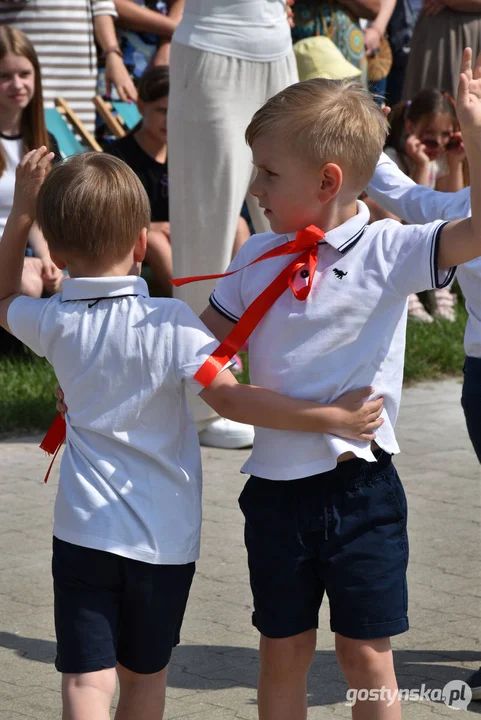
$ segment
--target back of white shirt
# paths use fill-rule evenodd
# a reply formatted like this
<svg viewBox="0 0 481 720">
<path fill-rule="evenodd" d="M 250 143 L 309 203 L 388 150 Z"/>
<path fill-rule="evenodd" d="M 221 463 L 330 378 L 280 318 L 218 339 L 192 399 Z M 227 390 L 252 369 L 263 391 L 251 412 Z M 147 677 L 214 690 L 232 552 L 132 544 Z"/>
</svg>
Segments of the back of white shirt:
<svg viewBox="0 0 481 720">
<path fill-rule="evenodd" d="M 182 564 L 196 560 L 199 553 L 201 510 L 201 461 L 197 432 L 185 395 L 185 385 L 196 394 L 203 389 L 192 377 L 218 343 L 190 309 L 180 301 L 130 295 L 128 286 L 123 297 L 108 297 L 97 302 L 77 299 L 62 301 L 62 294 L 47 300 L 22 297 L 13 302 L 8 312 L 8 323 L 13 333 L 53 365 L 67 405 L 67 442 L 61 465 L 59 487 L 55 508 L 54 535 L 68 542 L 156 564 Z M 92 279 L 65 280 L 67 293 L 72 287 L 72 283 L 92 285 Z M 104 281 L 97 289 L 97 298 L 107 295 Z M 137 290 L 143 280 L 130 278 Z"/>
<path fill-rule="evenodd" d="M 285 0 L 187 0 L 182 20 L 174 35 L 174 41 L 206 51 L 242 59 L 263 62 L 278 60 L 288 55 L 292 46 L 290 30 L 287 19 Z"/>
</svg>

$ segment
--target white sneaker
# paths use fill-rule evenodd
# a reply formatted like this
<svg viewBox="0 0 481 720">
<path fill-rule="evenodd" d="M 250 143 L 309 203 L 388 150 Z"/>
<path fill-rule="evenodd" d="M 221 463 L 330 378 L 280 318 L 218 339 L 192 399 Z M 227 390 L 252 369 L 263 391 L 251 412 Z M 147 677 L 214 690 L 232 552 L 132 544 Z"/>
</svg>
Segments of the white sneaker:
<svg viewBox="0 0 481 720">
<path fill-rule="evenodd" d="M 236 449 L 252 447 L 254 436 L 254 430 L 252 426 L 219 417 L 209 423 L 207 427 L 199 432 L 199 439 L 200 445 L 204 446 L 228 449 Z"/>
</svg>

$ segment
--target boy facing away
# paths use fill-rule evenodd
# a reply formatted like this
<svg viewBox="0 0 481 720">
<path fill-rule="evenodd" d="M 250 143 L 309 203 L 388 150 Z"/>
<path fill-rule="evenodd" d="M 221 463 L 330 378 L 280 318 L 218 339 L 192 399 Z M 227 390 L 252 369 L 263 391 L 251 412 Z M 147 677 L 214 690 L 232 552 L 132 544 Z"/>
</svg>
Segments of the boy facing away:
<svg viewBox="0 0 481 720">
<path fill-rule="evenodd" d="M 401 396 L 408 294 L 449 284 L 457 265 L 481 255 L 481 55 L 471 72 L 471 50 L 465 50 L 457 102 L 457 109 L 470 166 L 472 218 L 450 223 L 438 221 L 425 226 L 404 226 L 390 219 L 369 225 L 368 209 L 356 199 L 371 178 L 386 138 L 387 122 L 367 92 L 355 83 L 316 80 L 295 84 L 271 99 L 255 114 L 246 134 L 258 172 L 251 189 L 270 221 L 272 232 L 251 237 L 228 269 L 237 272 L 219 281 L 201 318 L 220 340 L 226 337 L 251 304 L 288 264 L 285 257 L 272 257 L 247 267 L 254 259 L 295 239 L 297 232 L 313 224 L 326 233 L 306 264 L 290 277 L 293 289 L 312 286 L 303 302 L 288 288 L 268 311 L 249 339 L 250 374 L 254 384 L 296 397 L 326 402 L 354 386 L 373 384 L 384 398 L 384 421 L 374 444 L 257 427 L 253 453 L 242 469 L 250 475 L 239 501 L 246 520 L 245 534 L 254 604 L 253 622 L 261 634 L 258 703 L 260 720 L 304 720 L 307 716 L 306 679 L 316 645 L 318 613 L 324 593 L 328 595 L 337 656 L 350 688 L 397 688 L 389 637 L 408 630 L 406 574 L 408 555 L 406 496 L 390 457 L 399 451 L 394 431 Z M 389 706 L 384 693 L 379 701 L 357 702 L 351 710 L 354 720 L 397 720 L 402 713 L 398 701 Z M 317 256 L 317 269 L 313 269 L 312 256 Z"/>
<path fill-rule="evenodd" d="M 51 156 L 44 147 L 27 154 L 18 168 L 14 204 L 0 246 L 0 323 L 53 365 L 68 404 L 66 448 L 62 460 L 54 520 L 53 565 L 57 651 L 56 667 L 62 674 L 64 720 L 108 720 L 118 673 L 121 691 L 116 720 L 160 720 L 163 713 L 167 669 L 172 647 L 176 645 L 199 550 L 201 511 L 201 468 L 197 429 L 186 402 L 185 387 L 199 395 L 219 413 L 238 421 L 307 432 L 330 432 L 371 439 L 381 423 L 382 400 L 360 403 L 373 389 L 364 387 L 329 407 L 281 396 L 267 390 L 239 385 L 229 370 L 222 367 L 208 388 L 203 388 L 193 377 L 219 343 L 185 304 L 176 300 L 150 298 L 144 281 L 138 277 L 139 265 L 145 256 L 150 213 L 149 200 L 137 176 L 121 160 L 101 153 L 74 156 L 47 173 Z M 45 300 L 19 296 L 25 244 L 35 216 L 44 234 L 55 264 L 70 271 L 61 293 Z"/>
</svg>

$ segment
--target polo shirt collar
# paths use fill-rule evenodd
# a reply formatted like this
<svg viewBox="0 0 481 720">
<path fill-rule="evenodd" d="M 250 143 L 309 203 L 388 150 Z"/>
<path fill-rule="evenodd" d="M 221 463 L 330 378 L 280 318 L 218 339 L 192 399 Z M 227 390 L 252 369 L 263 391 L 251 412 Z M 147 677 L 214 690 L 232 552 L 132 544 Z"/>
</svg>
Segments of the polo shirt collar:
<svg viewBox="0 0 481 720">
<path fill-rule="evenodd" d="M 357 214 L 349 219 L 341 225 L 325 233 L 325 239 L 321 242 L 326 242 L 341 253 L 345 253 L 356 244 L 364 232 L 369 222 L 370 218 L 369 210 L 366 204 L 358 200 L 357 203 Z M 287 236 L 288 241 L 294 240 L 297 233 L 289 233 Z"/>
<path fill-rule="evenodd" d="M 143 278 L 132 276 L 93 277 L 81 278 L 68 278 L 62 281 L 61 301 L 86 300 L 95 300 L 101 298 L 116 297 L 128 295 L 137 295 L 148 297 L 149 293 L 147 284 Z"/>
</svg>

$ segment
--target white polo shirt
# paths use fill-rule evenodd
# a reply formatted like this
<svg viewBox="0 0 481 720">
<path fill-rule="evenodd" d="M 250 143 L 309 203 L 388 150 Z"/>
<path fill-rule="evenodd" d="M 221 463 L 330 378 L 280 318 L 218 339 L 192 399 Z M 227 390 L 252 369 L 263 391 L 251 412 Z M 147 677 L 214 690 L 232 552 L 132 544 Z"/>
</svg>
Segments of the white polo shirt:
<svg viewBox="0 0 481 720">
<path fill-rule="evenodd" d="M 384 152 L 378 163 L 373 177 L 367 188 L 368 194 L 382 206 L 394 214 L 411 223 L 427 223 L 439 218 L 446 220 L 457 220 L 471 215 L 470 194 L 469 187 L 455 193 L 436 192 L 424 186 L 416 184 L 402 172 Z M 464 341 L 466 355 L 481 358 L 481 260 L 479 258 L 458 267 L 457 278 L 465 298 L 468 315 Z"/>
<path fill-rule="evenodd" d="M 444 286 L 452 279 L 455 270 L 439 273 L 436 266 L 437 242 L 443 223 L 439 221 L 426 226 L 404 226 L 390 219 L 369 225 L 369 212 L 365 204 L 359 202 L 357 215 L 328 233 L 318 248 L 318 265 L 310 294 L 305 302 L 297 300 L 290 289 L 286 290 L 267 313 L 252 334 L 249 341 L 249 368 L 252 383 L 296 398 L 329 403 L 347 391 L 372 384 L 377 395 L 384 396 L 384 424 L 377 432 L 377 444 L 391 454 L 399 452 L 394 430 L 400 402 L 403 373 L 408 294 L 425 289 Z M 375 460 L 368 443 L 351 441 L 328 435 L 277 431 L 256 427 L 254 447 L 251 456 L 242 468 L 243 472 L 274 480 L 292 480 L 328 471 L 336 466 L 338 456 L 348 450 L 369 461 Z M 249 305 L 289 262 L 289 258 L 281 257 L 263 261 L 219 281 L 210 299 L 213 307 L 233 321 L 237 321 Z M 237 254 L 229 269 L 240 268 L 269 250 L 293 239 L 295 234 L 279 235 L 269 232 L 251 237 Z M 295 281 L 306 283 L 301 268 Z"/>
<path fill-rule="evenodd" d="M 218 343 L 187 305 L 177 300 L 150 298 L 145 281 L 137 276 L 66 279 L 61 293 L 49 299 L 17 298 L 9 308 L 8 323 L 13 333 L 37 354 L 45 357 L 53 366 L 67 404 L 67 441 L 60 468 L 60 479 L 54 514 L 54 535 L 64 541 L 155 564 L 184 564 L 198 559 L 201 521 L 201 461 L 197 430 L 187 404 L 185 386 L 197 395 L 203 389 L 192 377 Z"/>
</svg>

